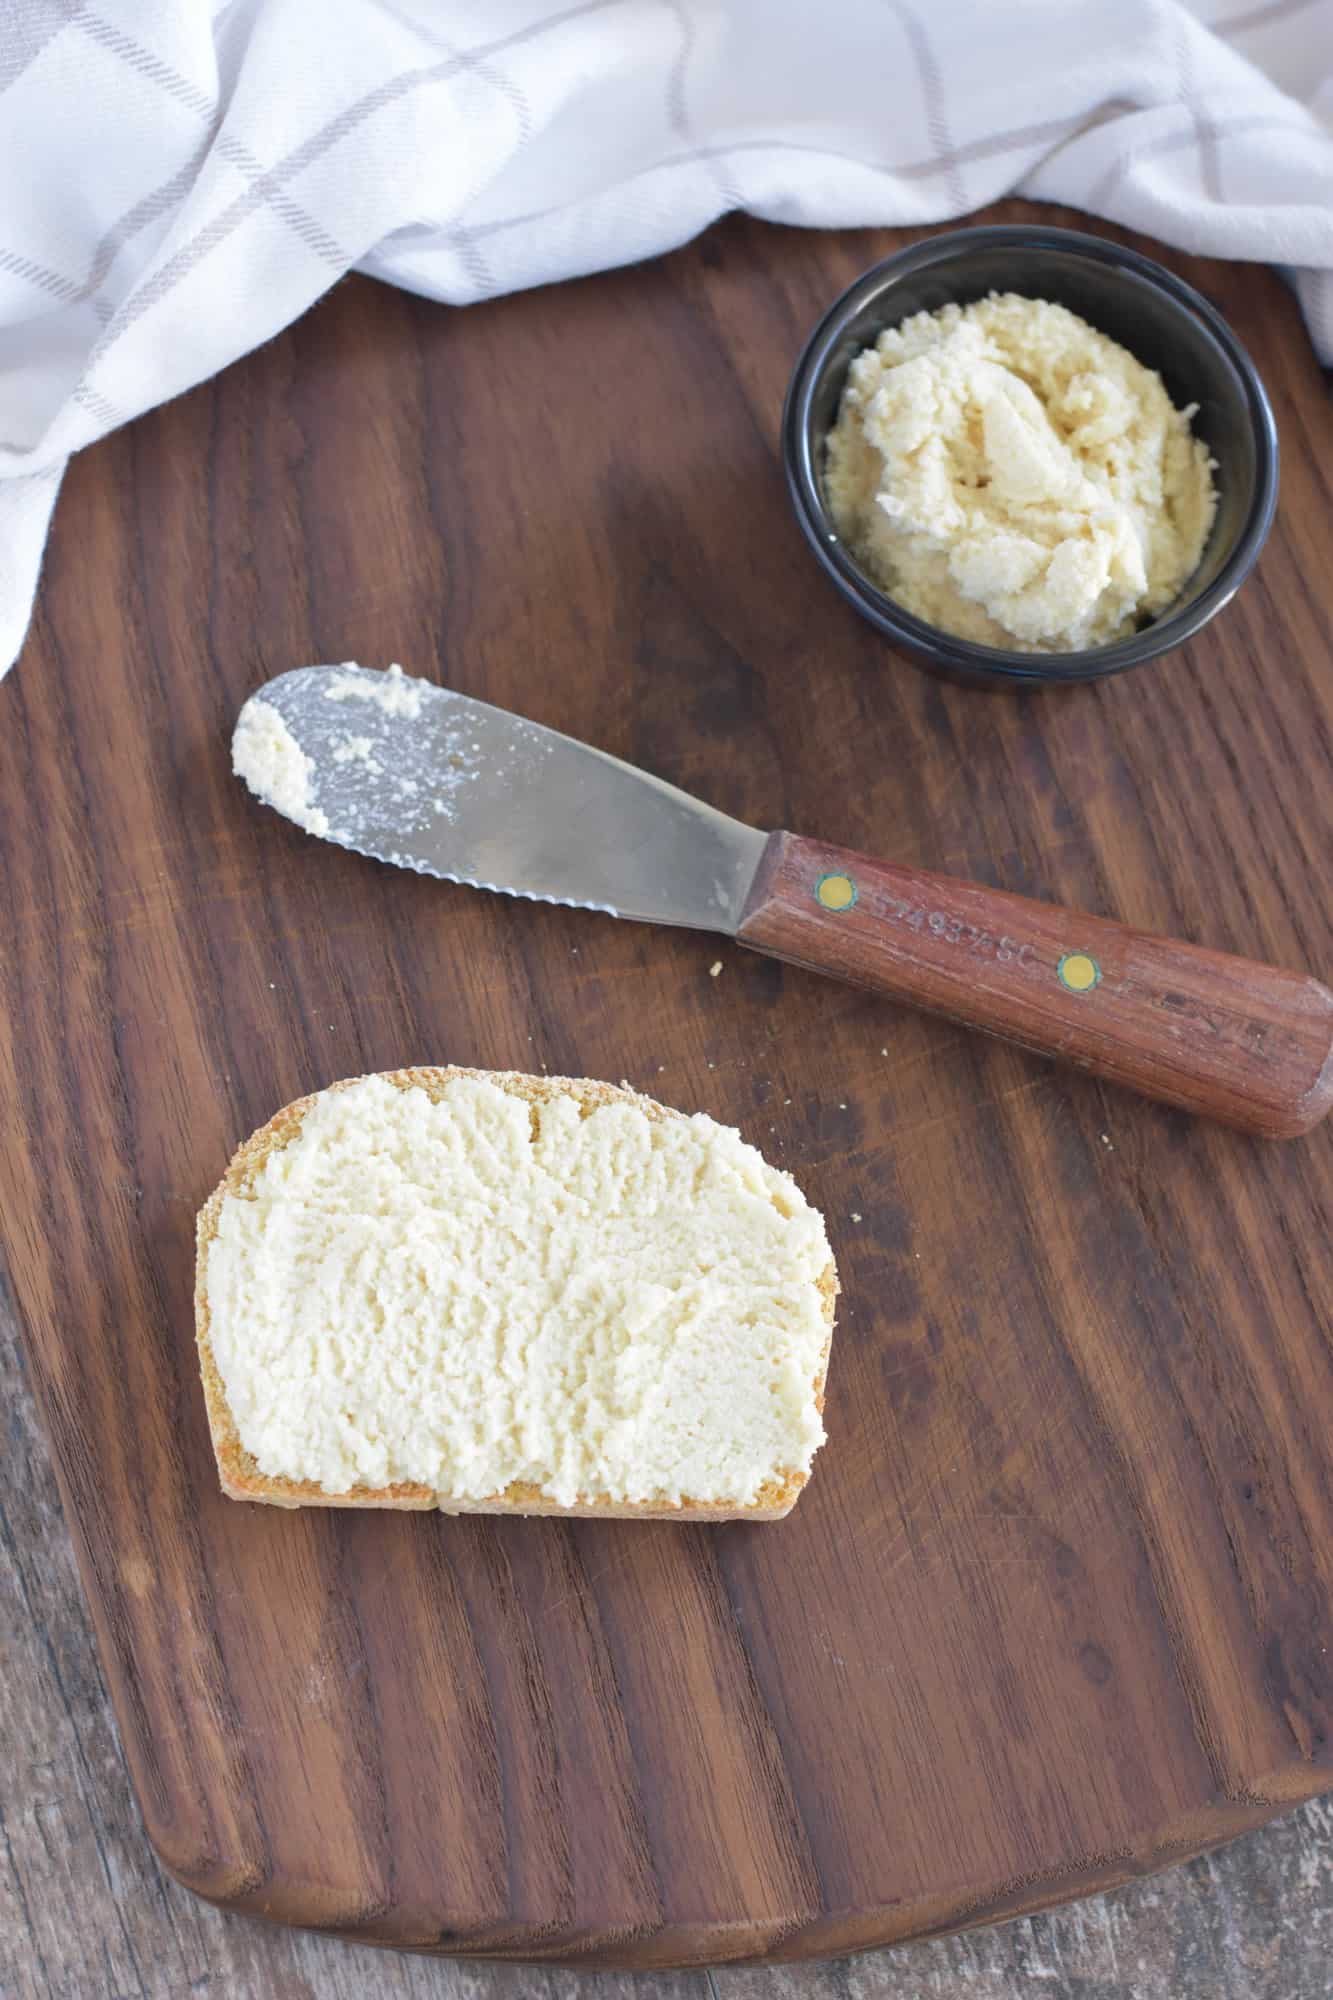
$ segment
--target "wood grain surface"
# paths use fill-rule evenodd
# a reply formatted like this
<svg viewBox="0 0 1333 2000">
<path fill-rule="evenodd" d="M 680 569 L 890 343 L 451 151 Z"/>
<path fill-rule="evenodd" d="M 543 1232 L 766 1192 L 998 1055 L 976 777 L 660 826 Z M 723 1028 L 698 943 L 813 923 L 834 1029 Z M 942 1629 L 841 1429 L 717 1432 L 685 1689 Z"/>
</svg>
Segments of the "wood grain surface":
<svg viewBox="0 0 1333 2000">
<path fill-rule="evenodd" d="M 1030 2000 L 1033 1993 L 1076 2000 L 1325 2000 L 1333 1951 L 1333 1799 L 1315 1800 L 1221 1850 L 1111 1893 L 1012 1922 L 844 1960 L 637 1974 L 469 1962 L 385 1951 L 259 1921 L 199 1901 L 163 1872 L 145 1838 L 128 1782 L 48 1456 L 17 1350 L 17 1329 L 0 1268 L 0 1393 L 7 1422 L 0 1471 L 0 1653 L 0 1993 L 8 2000 L 962 2000 Z"/>
<path fill-rule="evenodd" d="M 733 221 L 666 262 L 457 314 L 356 281 L 247 362 L 80 458 L 61 501 L 33 644 L 0 698 L 1 1083 L 8 1112 L 0 1200 L 31 1361 L 145 1823 L 172 1873 L 230 1907 L 421 1948 L 646 1965 L 834 1952 L 1039 1907 L 1220 1841 L 1331 1784 L 1330 1128 L 1283 1148 L 1244 1139 L 751 954 L 709 940 L 451 889 L 322 848 L 249 802 L 226 768 L 230 720 L 261 678 L 303 660 L 399 660 L 646 764 L 731 812 L 1316 972 L 1330 967 L 1328 572 L 1321 550 L 1333 421 L 1291 297 L 1268 273 L 1171 258 L 1227 312 L 1265 371 L 1286 448 L 1283 507 L 1268 553 L 1232 608 L 1187 650 L 1094 689 L 1003 698 L 938 686 L 898 659 L 823 585 L 788 518 L 775 449 L 781 390 L 803 333 L 833 292 L 896 239 L 800 235 Z M 235 1143 L 281 1103 L 340 1075 L 430 1060 L 608 1075 L 740 1124 L 826 1208 L 845 1286 L 820 1469 L 787 1523 L 707 1528 L 273 1513 L 219 1496 L 191 1349 L 191 1222 Z"/>
</svg>

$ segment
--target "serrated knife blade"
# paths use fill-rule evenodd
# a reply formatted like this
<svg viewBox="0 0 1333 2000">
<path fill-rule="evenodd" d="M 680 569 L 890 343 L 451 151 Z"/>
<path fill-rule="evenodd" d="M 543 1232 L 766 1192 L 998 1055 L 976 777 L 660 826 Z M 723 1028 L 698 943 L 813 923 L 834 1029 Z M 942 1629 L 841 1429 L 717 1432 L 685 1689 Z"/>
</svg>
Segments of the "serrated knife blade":
<svg viewBox="0 0 1333 2000">
<path fill-rule="evenodd" d="M 258 796 L 313 833 L 381 861 L 482 888 L 649 921 L 735 933 L 764 849 L 766 837 L 640 769 L 546 727 L 434 683 L 349 665 L 309 667 L 283 673 L 260 688 L 241 711 L 233 741 L 234 766 Z M 269 713 L 275 713 L 305 762 L 304 784 L 291 782 L 295 761 L 276 735 Z"/>
</svg>

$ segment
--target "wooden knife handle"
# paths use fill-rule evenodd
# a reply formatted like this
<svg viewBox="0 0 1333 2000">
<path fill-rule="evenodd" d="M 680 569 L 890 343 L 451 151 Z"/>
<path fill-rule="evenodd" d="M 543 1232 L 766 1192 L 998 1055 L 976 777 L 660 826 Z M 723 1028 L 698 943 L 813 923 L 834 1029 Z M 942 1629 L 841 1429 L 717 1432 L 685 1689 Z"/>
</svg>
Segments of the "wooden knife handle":
<svg viewBox="0 0 1333 2000">
<path fill-rule="evenodd" d="M 1333 1104 L 1333 994 L 1314 978 L 1132 929 L 1118 923 L 779 832 L 771 836 L 736 936 L 743 944 L 1011 1040 L 1173 1105 L 1270 1137 L 1292 1137 L 1310 1130 Z"/>
</svg>

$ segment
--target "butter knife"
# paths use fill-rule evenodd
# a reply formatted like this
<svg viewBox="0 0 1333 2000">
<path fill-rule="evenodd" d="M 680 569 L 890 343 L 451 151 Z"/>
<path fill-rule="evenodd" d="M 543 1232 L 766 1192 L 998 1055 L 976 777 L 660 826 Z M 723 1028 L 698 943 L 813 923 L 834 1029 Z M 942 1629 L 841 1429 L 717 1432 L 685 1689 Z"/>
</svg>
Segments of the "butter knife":
<svg viewBox="0 0 1333 2000">
<path fill-rule="evenodd" d="M 1314 978 L 782 831 L 763 833 L 606 753 L 481 701 L 392 670 L 387 674 L 351 665 L 301 668 L 273 678 L 244 705 L 233 738 L 233 765 L 259 797 L 314 833 L 374 859 L 460 883 L 632 919 L 698 928 L 999 1036 L 1165 1102 L 1267 1137 L 1290 1137 L 1309 1131 L 1333 1104 L 1333 994 Z"/>
</svg>

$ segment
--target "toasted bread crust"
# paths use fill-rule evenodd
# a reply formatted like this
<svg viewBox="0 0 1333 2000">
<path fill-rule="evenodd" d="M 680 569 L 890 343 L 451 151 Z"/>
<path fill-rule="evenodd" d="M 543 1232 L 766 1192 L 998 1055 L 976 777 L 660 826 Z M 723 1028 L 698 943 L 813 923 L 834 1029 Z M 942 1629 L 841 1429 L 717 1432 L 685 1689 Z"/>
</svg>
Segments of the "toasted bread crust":
<svg viewBox="0 0 1333 2000">
<path fill-rule="evenodd" d="M 222 1489 L 231 1498 L 291 1508 L 307 1505 L 481 1514 L 717 1522 L 731 1519 L 774 1520 L 788 1514 L 809 1476 L 796 1467 L 767 1483 L 752 1505 L 688 1500 L 677 1504 L 619 1502 L 593 1495 L 565 1507 L 542 1494 L 537 1487 L 519 1481 L 481 1501 L 463 1500 L 411 1482 L 330 1494 L 314 1482 L 265 1475 L 239 1437 L 212 1349 L 206 1277 L 208 1247 L 217 1236 L 222 1206 L 228 1196 L 247 1196 L 267 1159 L 295 1139 L 315 1094 L 290 1103 L 241 1145 L 198 1217 L 195 1301 L 197 1343 L 205 1402 Z M 651 1119 L 681 1118 L 684 1114 L 628 1089 L 599 1081 L 447 1067 L 420 1067 L 385 1073 L 383 1078 L 399 1089 L 423 1089 L 437 1102 L 452 1077 L 483 1079 L 535 1106 L 564 1095 L 578 1101 L 585 1115 L 602 1104 L 630 1102 Z M 838 1288 L 836 1269 L 831 1261 L 817 1283 L 828 1330 L 814 1393 L 821 1413 Z M 342 1079 L 327 1088 L 340 1090 L 362 1079 Z"/>
</svg>

